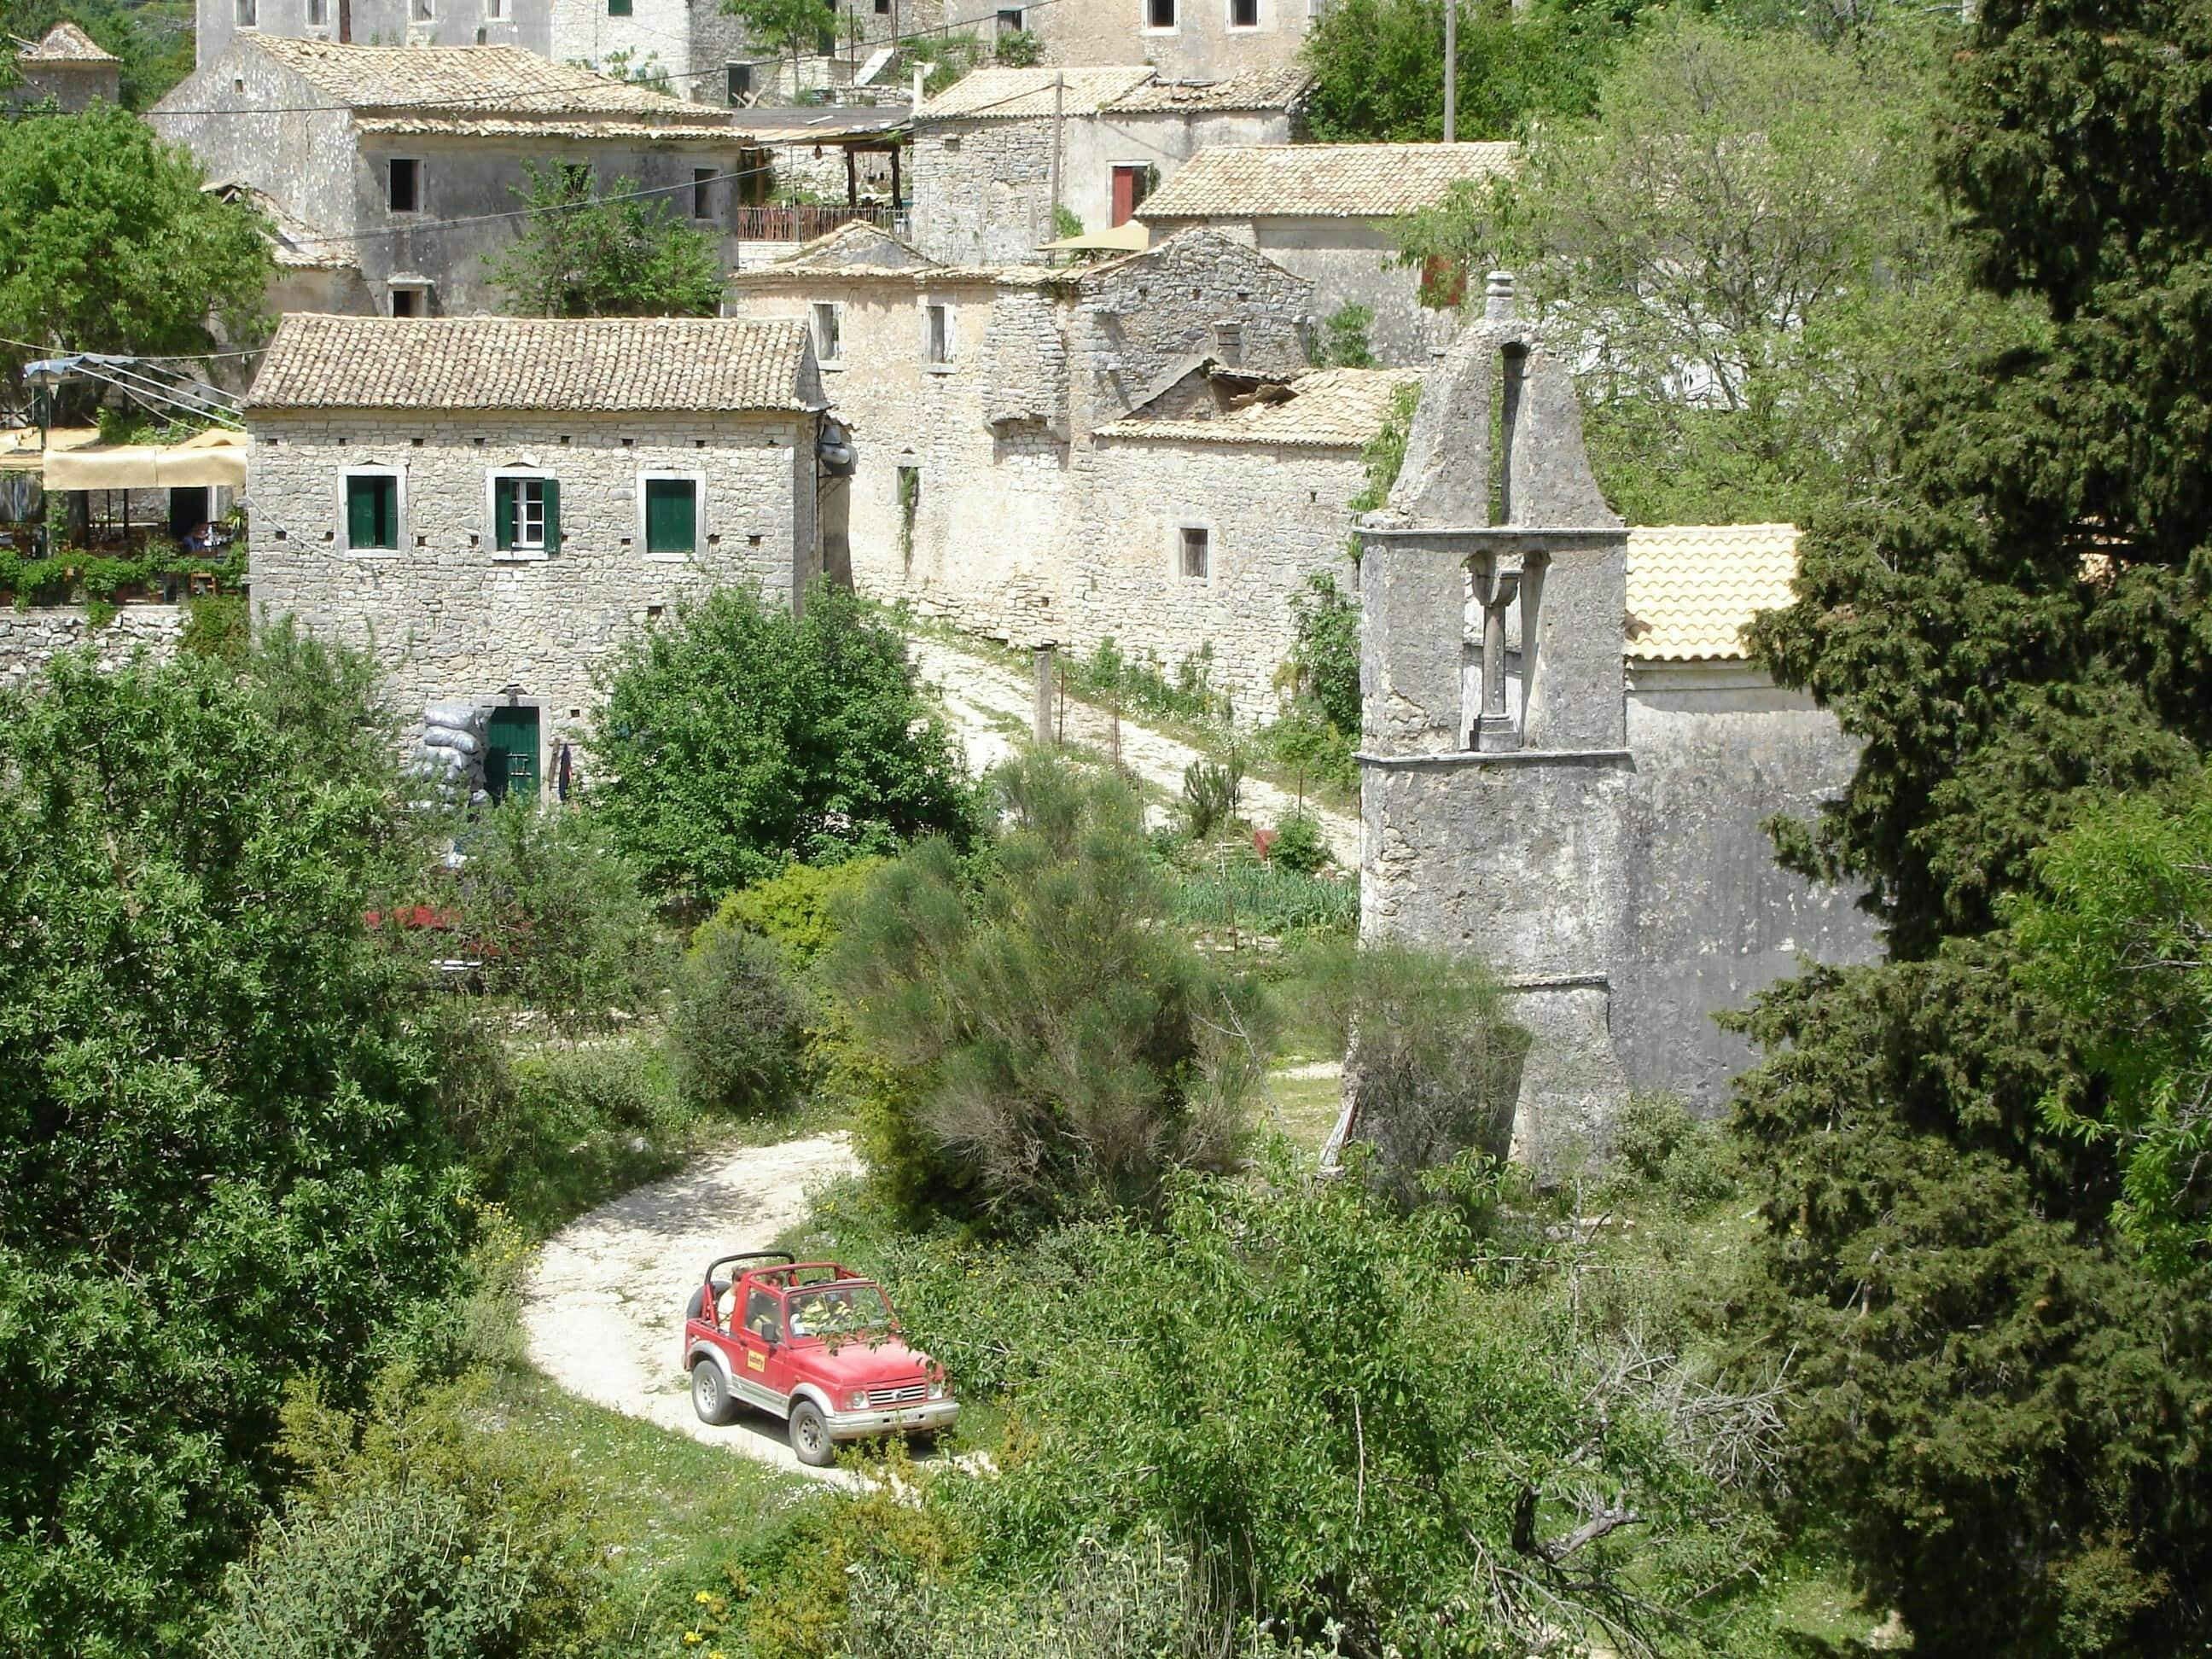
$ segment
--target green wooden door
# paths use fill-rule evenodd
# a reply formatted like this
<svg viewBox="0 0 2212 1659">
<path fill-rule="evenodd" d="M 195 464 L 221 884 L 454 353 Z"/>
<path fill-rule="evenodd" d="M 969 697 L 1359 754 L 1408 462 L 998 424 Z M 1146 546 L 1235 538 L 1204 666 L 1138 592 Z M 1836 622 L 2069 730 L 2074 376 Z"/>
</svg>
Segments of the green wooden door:
<svg viewBox="0 0 2212 1659">
<path fill-rule="evenodd" d="M 495 800 L 505 799 L 510 792 L 524 798 L 533 797 L 538 789 L 540 711 L 534 708 L 495 707 L 489 719 L 486 763 L 486 789 Z"/>
</svg>

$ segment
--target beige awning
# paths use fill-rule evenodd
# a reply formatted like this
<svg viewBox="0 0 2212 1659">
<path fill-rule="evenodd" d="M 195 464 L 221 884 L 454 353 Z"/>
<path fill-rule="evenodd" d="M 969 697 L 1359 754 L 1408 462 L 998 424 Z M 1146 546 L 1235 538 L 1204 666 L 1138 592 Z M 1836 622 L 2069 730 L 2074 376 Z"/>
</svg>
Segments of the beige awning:
<svg viewBox="0 0 2212 1659">
<path fill-rule="evenodd" d="M 1127 252 L 1146 251 L 1150 246 L 1151 231 L 1146 224 L 1133 219 L 1118 227 L 1095 233 L 1086 233 L 1046 243 L 1043 247 L 1049 251 L 1091 251 Z"/>
<path fill-rule="evenodd" d="M 203 486 L 244 487 L 246 473 L 246 438 L 240 433 L 213 429 L 174 446 L 92 444 L 66 450 L 48 449 L 44 469 L 46 486 L 52 490 L 102 490 Z"/>
<path fill-rule="evenodd" d="M 0 471 L 43 471 L 49 451 L 70 449 L 97 442 L 99 434 L 96 428 L 56 428 L 43 435 L 36 426 L 19 428 L 0 428 Z"/>
</svg>

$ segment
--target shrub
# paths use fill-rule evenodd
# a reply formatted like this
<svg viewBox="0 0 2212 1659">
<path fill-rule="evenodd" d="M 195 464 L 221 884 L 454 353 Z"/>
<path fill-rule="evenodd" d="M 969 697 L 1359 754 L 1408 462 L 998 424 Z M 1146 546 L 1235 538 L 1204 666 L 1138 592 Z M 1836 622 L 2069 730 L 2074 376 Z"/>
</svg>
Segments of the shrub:
<svg viewBox="0 0 2212 1659">
<path fill-rule="evenodd" d="M 458 879 L 461 935 L 476 955 L 482 984 L 489 994 L 515 996 L 565 1032 L 596 1029 L 649 1010 L 665 983 L 671 953 L 628 862 L 611 847 L 605 826 L 589 811 L 547 809 L 534 799 L 517 798 L 483 813 L 459 839 L 466 860 Z"/>
<path fill-rule="evenodd" d="M 1375 317 L 1372 307 L 1349 301 L 1324 319 L 1318 357 L 1320 368 L 1371 368 L 1376 366 L 1368 336 Z"/>
<path fill-rule="evenodd" d="M 1180 1164 L 1218 1167 L 1230 1154 L 1263 1052 L 1246 1038 L 1259 1021 L 1254 995 L 1164 927 L 1168 895 L 1144 834 L 1139 799 L 1120 781 L 1083 776 L 1044 757 L 1028 757 L 999 775 L 1013 818 L 990 866 L 973 884 L 945 842 L 927 842 L 881 875 L 824 964 L 860 1038 L 896 1072 L 891 1109 L 910 1114 L 908 1133 L 932 1151 L 927 1166 L 901 1177 L 944 1207 L 985 1209 L 1008 1224 L 1097 1207 L 1152 1203 L 1166 1171 Z"/>
<path fill-rule="evenodd" d="M 884 862 L 881 859 L 861 858 L 826 865 L 789 862 L 779 874 L 732 892 L 693 939 L 694 951 L 702 949 L 720 930 L 732 927 L 750 928 L 781 949 L 797 967 L 809 966 L 836 940 L 842 910 L 858 900 Z"/>
<path fill-rule="evenodd" d="M 964 844 L 976 831 L 976 798 L 956 745 L 918 692 L 900 635 L 873 619 L 848 590 L 818 583 L 798 617 L 749 588 L 720 588 L 662 625 L 626 637 L 605 672 L 606 695 L 592 744 L 609 779 L 597 789 L 598 811 L 652 889 L 697 903 L 776 874 L 789 859 L 827 863 L 855 853 L 890 853 L 908 837 L 941 832 Z"/>
<path fill-rule="evenodd" d="M 1182 808 L 1192 840 L 1203 842 L 1234 823 L 1239 805 L 1242 779 L 1242 763 L 1233 752 L 1224 764 L 1200 760 L 1194 761 L 1184 769 Z"/>
<path fill-rule="evenodd" d="M 1279 826 L 1269 850 L 1270 860 L 1279 867 L 1293 874 L 1312 876 L 1332 861 L 1333 855 L 1316 818 L 1301 812 L 1285 818 Z"/>
<path fill-rule="evenodd" d="M 216 593 L 191 598 L 185 604 L 185 624 L 179 640 L 179 650 L 212 658 L 236 666 L 244 664 L 252 641 L 250 604 L 243 595 Z"/>
<path fill-rule="evenodd" d="M 395 1492 L 361 1490 L 324 1512 L 295 1510 L 265 1528 L 251 1562 L 231 1574 L 228 1609 L 208 1632 L 206 1651 L 216 1659 L 491 1659 L 511 1652 L 531 1588 L 529 1564 L 517 1559 L 499 1531 L 474 1527 L 457 1498 L 411 1486 Z"/>
<path fill-rule="evenodd" d="M 996 61 L 1000 66 L 1017 67 L 1032 67 L 1042 62 L 1042 46 L 1041 37 L 1032 30 L 1018 30 L 1000 34 L 995 43 L 994 54 Z"/>
<path fill-rule="evenodd" d="M 742 927 L 714 929 L 684 962 L 668 1025 L 669 1048 L 677 1085 L 685 1100 L 702 1109 L 751 1116 L 780 1110 L 792 1103 L 799 1087 L 806 1006 L 788 981 L 784 962 L 775 945 Z"/>
<path fill-rule="evenodd" d="M 677 1167 L 694 1127 L 694 1120 L 659 1074 L 651 1052 L 637 1042 L 608 1042 L 581 1048 L 548 1048 L 514 1060 L 507 1087 L 499 1092 L 505 1109 L 498 1121 L 485 1125 L 476 1158 L 488 1194 L 507 1205 L 530 1234 L 541 1237 L 579 1212 Z"/>
<path fill-rule="evenodd" d="M 1633 1094 L 1613 1127 L 1611 1148 L 1620 1174 L 1637 1187 L 1667 1196 L 1687 1208 L 1701 1208 L 1726 1196 L 1734 1186 L 1724 1164 L 1725 1147 L 1718 1127 L 1698 1121 L 1677 1096 L 1656 1091 Z"/>
<path fill-rule="evenodd" d="M 1315 697 L 1301 694 L 1283 708 L 1278 719 L 1260 732 L 1257 742 L 1275 763 L 1291 771 L 1301 811 L 1310 778 L 1348 792 L 1358 787 L 1358 769 L 1353 756 L 1352 735 L 1339 728 Z"/>
<path fill-rule="evenodd" d="M 1403 1200 L 1419 1197 L 1421 1173 L 1471 1149 L 1498 1158 L 1507 1152 L 1522 1068 L 1530 1039 L 1510 1018 L 1503 989 L 1481 964 L 1401 945 L 1328 942 L 1302 952 L 1297 966 L 1299 1001 L 1320 1049 L 1345 1054 L 1356 1137 L 1376 1149 L 1376 1175 Z"/>
<path fill-rule="evenodd" d="M 1360 612 L 1357 601 L 1343 593 L 1330 574 L 1315 573 L 1308 575 L 1304 591 L 1293 598 L 1294 641 L 1286 669 L 1297 697 L 1311 701 L 1324 719 L 1348 739 L 1361 731 L 1359 653 Z"/>
</svg>

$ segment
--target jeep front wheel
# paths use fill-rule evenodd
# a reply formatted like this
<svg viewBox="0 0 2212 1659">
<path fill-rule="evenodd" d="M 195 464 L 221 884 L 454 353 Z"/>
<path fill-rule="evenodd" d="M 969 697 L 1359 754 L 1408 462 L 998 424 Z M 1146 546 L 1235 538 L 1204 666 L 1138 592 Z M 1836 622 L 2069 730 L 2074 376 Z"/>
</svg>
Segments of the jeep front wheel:
<svg viewBox="0 0 2212 1659">
<path fill-rule="evenodd" d="M 732 1420 L 732 1408 L 729 1393 L 720 1370 L 711 1359 L 702 1358 L 694 1364 L 691 1373 L 691 1395 L 696 1413 L 702 1422 L 714 1425 L 724 1425 Z"/>
<path fill-rule="evenodd" d="M 788 1427 L 790 1444 L 801 1462 L 811 1467 L 827 1467 L 835 1462 L 835 1447 L 826 1420 L 819 1407 L 808 1400 L 795 1401 L 790 1413 Z"/>
</svg>

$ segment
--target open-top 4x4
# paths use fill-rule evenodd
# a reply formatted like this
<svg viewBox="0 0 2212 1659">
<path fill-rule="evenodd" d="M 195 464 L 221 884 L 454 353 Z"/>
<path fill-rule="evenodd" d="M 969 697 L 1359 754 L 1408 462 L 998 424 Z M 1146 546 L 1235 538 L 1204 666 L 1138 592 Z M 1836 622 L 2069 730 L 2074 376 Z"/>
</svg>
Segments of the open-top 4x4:
<svg viewBox="0 0 2212 1659">
<path fill-rule="evenodd" d="M 836 1443 L 886 1434 L 932 1434 L 953 1424 L 959 1409 L 939 1367 L 927 1355 L 905 1345 L 889 1301 L 877 1284 L 833 1262 L 799 1262 L 787 1252 L 754 1252 L 716 1258 L 688 1304 L 683 1347 L 696 1414 L 707 1424 L 727 1424 L 742 1403 L 787 1419 L 792 1449 L 804 1463 L 820 1468 L 834 1462 Z"/>
</svg>

